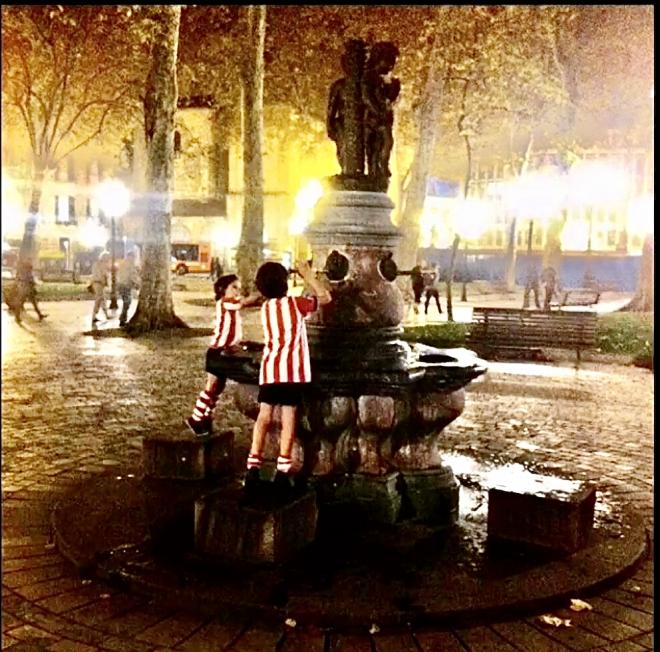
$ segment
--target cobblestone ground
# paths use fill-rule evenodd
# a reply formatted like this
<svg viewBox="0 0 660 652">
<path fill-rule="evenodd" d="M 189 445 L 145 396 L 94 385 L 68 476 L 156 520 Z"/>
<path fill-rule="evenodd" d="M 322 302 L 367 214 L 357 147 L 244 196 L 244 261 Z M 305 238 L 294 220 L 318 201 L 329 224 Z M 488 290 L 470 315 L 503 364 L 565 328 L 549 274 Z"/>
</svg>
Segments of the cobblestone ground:
<svg viewBox="0 0 660 652">
<path fill-rule="evenodd" d="M 347 636 L 284 626 L 274 630 L 256 622 L 201 618 L 184 610 L 166 611 L 147 599 L 78 576 L 52 546 L 49 520 L 51 509 L 63 491 L 80 480 L 116 467 L 140 469 L 141 435 L 155 427 L 181 424 L 204 380 L 202 367 L 207 338 L 174 339 L 146 338 L 135 341 L 119 338 L 92 338 L 81 333 L 89 328 L 91 302 L 44 303 L 49 318 L 40 324 L 27 316 L 21 329 L 2 308 L 2 496 L 3 502 L 2 649 L 77 652 L 97 650 L 284 651 L 502 651 L 603 650 L 629 652 L 653 649 L 653 603 L 652 560 L 644 562 L 633 578 L 588 600 L 594 610 L 577 613 L 561 609 L 554 614 L 572 620 L 571 628 L 546 628 L 533 617 L 466 629 Z M 470 387 L 465 413 L 445 431 L 444 447 L 455 454 L 470 451 L 595 481 L 599 488 L 634 506 L 652 529 L 653 445 L 653 375 L 644 369 L 587 362 L 576 371 L 570 361 L 553 365 L 493 364 L 487 376 Z M 210 326 L 211 309 L 188 304 L 186 293 L 175 293 L 176 311 L 194 326 Z M 229 403 L 217 414 L 218 426 L 231 427 L 243 438 L 249 430 L 249 422 Z M 247 316 L 246 337 L 259 337 L 254 311 Z"/>
</svg>

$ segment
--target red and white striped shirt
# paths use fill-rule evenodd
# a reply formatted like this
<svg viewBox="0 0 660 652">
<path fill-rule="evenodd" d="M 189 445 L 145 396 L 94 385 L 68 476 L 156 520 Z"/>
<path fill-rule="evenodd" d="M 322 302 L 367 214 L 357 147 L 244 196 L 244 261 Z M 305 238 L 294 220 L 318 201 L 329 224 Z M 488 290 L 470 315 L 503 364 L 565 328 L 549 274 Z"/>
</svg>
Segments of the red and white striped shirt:
<svg viewBox="0 0 660 652">
<path fill-rule="evenodd" d="M 305 317 L 317 309 L 318 303 L 316 297 L 284 297 L 268 300 L 262 305 L 261 314 L 265 343 L 260 371 L 259 384 L 294 383 L 304 383 L 311 382 L 311 368 L 306 330 L 304 321 Z"/>
<path fill-rule="evenodd" d="M 239 299 L 234 299 L 224 298 L 216 302 L 216 317 L 214 333 L 211 342 L 211 348 L 222 348 L 231 346 L 240 342 L 242 338 L 242 324 L 240 314 L 241 303 Z"/>
</svg>

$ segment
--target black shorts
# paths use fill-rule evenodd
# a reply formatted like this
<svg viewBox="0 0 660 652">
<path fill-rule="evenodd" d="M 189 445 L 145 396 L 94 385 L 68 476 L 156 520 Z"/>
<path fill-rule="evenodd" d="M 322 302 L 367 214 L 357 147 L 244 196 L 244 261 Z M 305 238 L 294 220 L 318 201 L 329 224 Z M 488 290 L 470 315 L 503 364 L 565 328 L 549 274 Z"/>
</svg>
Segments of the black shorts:
<svg viewBox="0 0 660 652">
<path fill-rule="evenodd" d="M 258 403 L 265 403 L 273 406 L 278 405 L 291 406 L 295 407 L 301 405 L 303 396 L 303 390 L 306 384 L 302 383 L 279 383 L 275 384 L 265 384 L 259 386 Z"/>
</svg>

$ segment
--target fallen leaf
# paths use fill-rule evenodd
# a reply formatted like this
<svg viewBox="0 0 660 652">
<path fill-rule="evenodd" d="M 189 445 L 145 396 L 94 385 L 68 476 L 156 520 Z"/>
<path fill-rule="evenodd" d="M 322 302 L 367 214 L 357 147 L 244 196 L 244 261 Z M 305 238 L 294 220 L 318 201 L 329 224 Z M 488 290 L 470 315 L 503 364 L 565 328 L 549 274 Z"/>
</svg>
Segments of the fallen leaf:
<svg viewBox="0 0 660 652">
<path fill-rule="evenodd" d="M 631 591 L 635 593 L 640 593 L 641 591 L 641 587 L 636 585 L 632 587 L 631 586 Z"/>
<path fill-rule="evenodd" d="M 570 609 L 577 612 L 584 610 L 592 610 L 592 606 L 588 603 L 579 599 L 571 599 Z"/>
<path fill-rule="evenodd" d="M 296 627 L 297 623 L 294 619 L 290 618 L 287 618 L 285 621 L 285 625 L 289 627 L 294 628 Z"/>
<path fill-rule="evenodd" d="M 374 634 L 379 632 L 380 630 L 380 628 L 377 624 L 373 623 L 372 624 L 369 631 L 370 634 Z"/>
<path fill-rule="evenodd" d="M 571 627 L 571 619 L 564 619 L 548 614 L 537 617 L 540 623 L 556 627 L 560 627 L 562 626 L 567 627 Z"/>
</svg>

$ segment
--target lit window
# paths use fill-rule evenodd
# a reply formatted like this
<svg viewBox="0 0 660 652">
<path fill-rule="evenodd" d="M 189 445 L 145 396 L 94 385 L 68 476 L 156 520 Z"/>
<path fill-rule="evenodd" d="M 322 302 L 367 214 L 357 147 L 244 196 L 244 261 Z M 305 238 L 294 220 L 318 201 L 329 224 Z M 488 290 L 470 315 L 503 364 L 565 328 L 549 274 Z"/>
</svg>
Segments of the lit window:
<svg viewBox="0 0 660 652">
<path fill-rule="evenodd" d="M 75 203 L 75 199 L 73 196 L 61 195 L 55 196 L 55 220 L 56 224 L 76 224 Z"/>
</svg>

